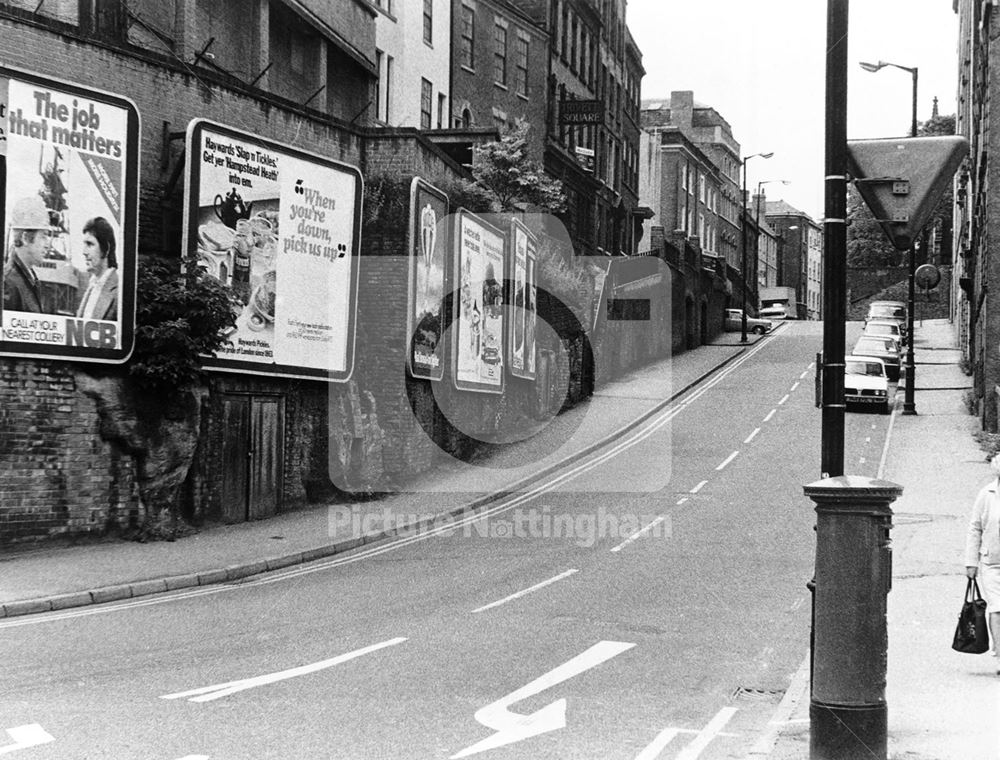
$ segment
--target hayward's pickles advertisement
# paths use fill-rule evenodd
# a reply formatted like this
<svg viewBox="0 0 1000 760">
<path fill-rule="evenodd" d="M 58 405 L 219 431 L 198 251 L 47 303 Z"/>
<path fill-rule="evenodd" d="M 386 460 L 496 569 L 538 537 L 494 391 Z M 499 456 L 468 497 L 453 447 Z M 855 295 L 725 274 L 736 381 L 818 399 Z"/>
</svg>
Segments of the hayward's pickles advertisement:
<svg viewBox="0 0 1000 760">
<path fill-rule="evenodd" d="M 139 115 L 134 105 L 126 98 L 0 66 L 0 222 L 3 232 L 3 265 L 0 280 L 0 352 L 11 355 L 113 363 L 125 362 L 133 347 L 135 307 Z"/>
<path fill-rule="evenodd" d="M 511 221 L 510 239 L 511 243 L 510 265 L 512 270 L 508 277 L 511 287 L 512 323 L 508 332 L 510 345 L 509 352 L 511 374 L 517 377 L 531 380 L 535 378 L 536 368 L 535 337 L 537 312 L 536 307 L 537 292 L 536 279 L 537 247 L 536 237 L 517 219 Z"/>
<path fill-rule="evenodd" d="M 231 290 L 236 325 L 214 357 L 206 358 L 206 365 L 241 372 L 346 381 L 353 367 L 362 180 L 358 169 L 220 125 L 198 119 L 188 126 L 188 169 L 183 237 L 201 267 Z"/>
<path fill-rule="evenodd" d="M 449 248 L 447 211 L 448 207 L 447 195 L 418 178 L 414 178 L 411 185 L 408 331 L 409 341 L 408 364 L 411 376 L 439 381 L 443 377 L 444 363 L 443 346 L 444 317 L 443 308 L 446 279 L 446 254 Z"/>
<path fill-rule="evenodd" d="M 457 217 L 455 271 L 455 323 L 451 326 L 454 337 L 455 385 L 457 389 L 495 393 L 502 393 L 504 374 L 504 316 L 503 279 L 505 275 L 505 242 L 503 233 L 465 210 L 459 210 Z"/>
</svg>

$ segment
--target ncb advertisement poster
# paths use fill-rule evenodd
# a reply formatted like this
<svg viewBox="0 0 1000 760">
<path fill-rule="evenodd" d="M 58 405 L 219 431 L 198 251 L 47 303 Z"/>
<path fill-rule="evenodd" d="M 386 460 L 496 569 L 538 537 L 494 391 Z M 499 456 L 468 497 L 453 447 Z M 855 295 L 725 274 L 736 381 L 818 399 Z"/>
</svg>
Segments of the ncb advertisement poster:
<svg viewBox="0 0 1000 760">
<path fill-rule="evenodd" d="M 133 103 L 123 97 L 0 66 L 0 227 L 3 231 L 3 265 L 0 280 L 0 353 L 25 357 L 56 358 L 109 363 L 123 363 L 132 352 L 135 322 L 137 209 L 139 150 L 139 114 Z"/>
</svg>

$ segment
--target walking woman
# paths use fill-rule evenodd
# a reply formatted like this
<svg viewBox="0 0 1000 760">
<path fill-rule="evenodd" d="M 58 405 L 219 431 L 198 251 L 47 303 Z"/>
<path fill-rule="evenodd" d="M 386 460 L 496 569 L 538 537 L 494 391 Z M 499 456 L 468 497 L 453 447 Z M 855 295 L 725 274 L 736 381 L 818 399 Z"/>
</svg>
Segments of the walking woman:
<svg viewBox="0 0 1000 760">
<path fill-rule="evenodd" d="M 969 578 L 979 578 L 979 585 L 987 603 L 988 621 L 992 645 L 990 653 L 997 657 L 1000 632 L 1000 492 L 1000 454 L 996 454 L 990 462 L 995 477 L 979 491 L 972 508 L 968 529 L 965 552 L 966 573 Z"/>
</svg>

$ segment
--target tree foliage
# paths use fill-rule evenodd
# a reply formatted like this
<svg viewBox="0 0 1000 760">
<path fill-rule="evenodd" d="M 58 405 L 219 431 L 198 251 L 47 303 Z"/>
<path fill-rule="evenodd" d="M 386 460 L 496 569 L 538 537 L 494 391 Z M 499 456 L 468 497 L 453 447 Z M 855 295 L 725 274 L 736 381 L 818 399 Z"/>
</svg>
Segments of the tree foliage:
<svg viewBox="0 0 1000 760">
<path fill-rule="evenodd" d="M 560 213 L 565 206 L 565 199 L 560 182 L 549 177 L 539 163 L 531 159 L 528 154 L 528 135 L 530 127 L 527 121 L 519 120 L 514 127 L 504 130 L 499 139 L 474 148 L 472 165 L 473 185 L 487 195 L 493 212 L 505 212 L 517 210 L 538 210 L 554 213 Z"/>
<path fill-rule="evenodd" d="M 202 356 L 212 354 L 225 342 L 224 331 L 235 326 L 235 310 L 231 291 L 190 260 L 184 272 L 162 260 L 148 260 L 139 267 L 136 319 L 136 342 L 129 366 L 129 373 L 140 389 L 149 393 L 170 396 L 193 386 L 203 378 Z"/>
</svg>

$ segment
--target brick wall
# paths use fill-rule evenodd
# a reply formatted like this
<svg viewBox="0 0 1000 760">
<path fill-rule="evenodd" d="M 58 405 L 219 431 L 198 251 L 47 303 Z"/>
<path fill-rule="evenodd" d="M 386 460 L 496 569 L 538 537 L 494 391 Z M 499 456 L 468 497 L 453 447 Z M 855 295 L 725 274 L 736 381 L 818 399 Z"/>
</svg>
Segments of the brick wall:
<svg viewBox="0 0 1000 760">
<path fill-rule="evenodd" d="M 0 493 L 3 497 L 0 512 L 0 544 L 63 534 L 101 532 L 129 527 L 139 513 L 132 460 L 99 437 L 96 403 L 77 392 L 76 371 L 68 363 L 12 360 L 0 360 Z"/>
</svg>

